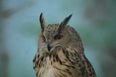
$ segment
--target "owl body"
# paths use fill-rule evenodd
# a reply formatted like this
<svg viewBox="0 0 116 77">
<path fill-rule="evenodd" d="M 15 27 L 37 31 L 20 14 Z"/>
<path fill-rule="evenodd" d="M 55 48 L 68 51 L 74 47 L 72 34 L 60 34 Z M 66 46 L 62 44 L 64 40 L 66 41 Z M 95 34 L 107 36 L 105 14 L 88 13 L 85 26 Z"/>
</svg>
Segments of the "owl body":
<svg viewBox="0 0 116 77">
<path fill-rule="evenodd" d="M 39 46 L 35 56 L 33 60 L 34 68 L 36 72 L 36 77 L 96 77 L 95 72 L 92 66 L 88 60 L 85 56 L 84 53 L 84 49 L 80 38 L 78 33 L 77 33 L 75 29 L 68 25 L 67 24 L 69 20 L 71 17 L 71 15 L 65 18 L 63 22 L 60 23 L 62 24 L 50 24 L 47 26 L 45 26 L 45 21 L 42 15 L 42 13 L 40 16 L 41 32 L 39 39 Z"/>
</svg>

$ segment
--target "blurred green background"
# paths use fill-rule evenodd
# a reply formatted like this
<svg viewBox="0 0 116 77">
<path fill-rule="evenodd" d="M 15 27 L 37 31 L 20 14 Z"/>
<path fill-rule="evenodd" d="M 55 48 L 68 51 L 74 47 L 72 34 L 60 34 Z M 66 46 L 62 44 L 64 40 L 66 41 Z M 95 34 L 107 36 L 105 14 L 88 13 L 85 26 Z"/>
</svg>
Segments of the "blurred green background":
<svg viewBox="0 0 116 77">
<path fill-rule="evenodd" d="M 116 24 L 116 0 L 0 0 L 0 77 L 35 77 L 35 73 L 32 67 L 32 60 L 34 56 L 37 49 L 38 38 L 38 34 L 40 31 L 39 20 L 39 16 L 42 11 L 46 20 L 47 24 L 52 23 L 58 23 L 62 21 L 64 17 L 68 16 L 69 14 L 73 14 L 73 16 L 69 24 L 76 29 L 79 33 L 82 39 L 84 46 L 86 55 L 91 62 L 97 74 L 97 77 L 116 77 Z"/>
</svg>

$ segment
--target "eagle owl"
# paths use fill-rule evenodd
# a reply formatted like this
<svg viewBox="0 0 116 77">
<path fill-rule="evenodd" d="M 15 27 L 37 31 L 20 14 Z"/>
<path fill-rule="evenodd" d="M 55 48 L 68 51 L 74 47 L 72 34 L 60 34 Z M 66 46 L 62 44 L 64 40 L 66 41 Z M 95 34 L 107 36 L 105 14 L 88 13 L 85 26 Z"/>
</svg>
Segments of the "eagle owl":
<svg viewBox="0 0 116 77">
<path fill-rule="evenodd" d="M 36 72 L 36 77 L 96 77 L 95 72 L 92 66 L 86 57 L 84 53 L 84 49 L 82 43 L 82 42 L 79 35 L 74 28 L 73 28 L 69 25 L 67 25 L 67 24 L 72 16 L 73 15 L 70 15 L 63 20 L 60 24 L 51 24 L 47 25 L 45 24 L 45 20 L 42 13 L 40 15 L 40 20 L 41 32 L 39 38 L 39 44 L 38 49 L 33 60 L 33 67 Z"/>
</svg>

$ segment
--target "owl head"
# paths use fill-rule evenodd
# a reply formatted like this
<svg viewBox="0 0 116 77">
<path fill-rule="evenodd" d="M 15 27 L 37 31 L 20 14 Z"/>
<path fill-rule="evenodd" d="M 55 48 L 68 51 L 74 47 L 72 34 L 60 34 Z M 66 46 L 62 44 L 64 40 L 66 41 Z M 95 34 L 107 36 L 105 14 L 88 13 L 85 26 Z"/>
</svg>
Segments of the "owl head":
<svg viewBox="0 0 116 77">
<path fill-rule="evenodd" d="M 40 45 L 43 45 L 44 42 L 44 45 L 47 45 L 49 52 L 50 50 L 50 49 L 54 47 L 59 45 L 60 46 L 65 47 L 69 45 L 73 45 L 73 43 L 74 43 L 78 40 L 80 40 L 78 33 L 75 31 L 75 29 L 68 25 L 67 25 L 72 16 L 72 14 L 65 18 L 64 19 L 61 23 L 57 24 L 48 24 L 48 26 L 45 22 L 45 20 L 43 15 L 41 12 L 40 17 L 40 21 L 41 31 L 41 35 L 42 36 L 38 37 L 42 39 L 39 41 L 43 41 L 41 42 L 42 44 Z"/>
</svg>

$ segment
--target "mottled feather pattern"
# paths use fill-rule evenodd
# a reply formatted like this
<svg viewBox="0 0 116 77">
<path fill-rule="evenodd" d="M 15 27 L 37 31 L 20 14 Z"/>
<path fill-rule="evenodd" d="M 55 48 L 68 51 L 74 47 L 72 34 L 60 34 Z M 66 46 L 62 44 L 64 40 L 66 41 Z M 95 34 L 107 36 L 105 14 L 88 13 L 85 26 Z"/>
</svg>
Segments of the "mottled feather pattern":
<svg viewBox="0 0 116 77">
<path fill-rule="evenodd" d="M 52 77 L 69 77 L 67 76 L 72 77 L 73 77 L 72 74 L 72 73 L 69 69 L 75 70 L 77 68 L 74 66 L 72 66 L 78 63 L 79 65 L 78 61 L 79 62 L 77 58 L 75 62 L 74 60 L 76 59 L 74 58 L 70 58 L 75 54 L 73 53 L 68 53 L 66 49 L 66 51 L 62 49 L 64 48 L 61 47 L 56 47 L 50 52 L 52 53 L 44 53 L 44 56 L 37 56 L 40 54 L 36 55 L 34 62 L 35 66 L 33 67 L 36 69 L 40 68 L 38 69 L 40 70 L 36 70 L 42 73 L 38 73 L 37 71 L 37 75 L 43 75 L 47 72 L 44 72 L 48 69 L 47 68 L 49 68 L 53 70 L 57 70 L 53 72 L 53 71 L 50 73 L 54 73 L 54 76 Z M 47 69 L 42 70 L 42 68 L 46 68 Z M 59 74 L 56 76 L 57 72 Z M 81 66 L 77 66 L 80 67 L 81 69 Z"/>
<path fill-rule="evenodd" d="M 44 54 L 43 56 L 39 55 L 39 53 L 38 51 L 37 53 L 38 55 L 36 55 L 34 61 L 33 60 L 34 64 L 34 69 L 39 69 L 35 71 L 38 73 L 37 74 L 37 77 L 41 77 L 41 76 L 41 75 L 45 75 L 48 77 L 49 77 L 47 74 L 45 74 L 49 72 L 45 70 L 48 70 L 48 68 L 52 70 L 50 73 L 53 75 L 51 76 L 50 74 L 50 77 L 90 77 L 95 77 L 95 74 L 93 68 L 91 68 L 91 66 L 87 59 L 86 58 L 86 57 L 81 58 L 80 52 L 77 52 L 76 50 L 69 47 L 70 48 L 63 48 L 60 46 L 58 46 L 54 48 L 53 49 L 51 52 L 52 53 L 42 53 Z M 74 75 L 79 75 L 77 76 Z M 44 71 L 43 69 L 44 67 Z M 45 77 L 43 76 L 42 77 Z"/>
</svg>

